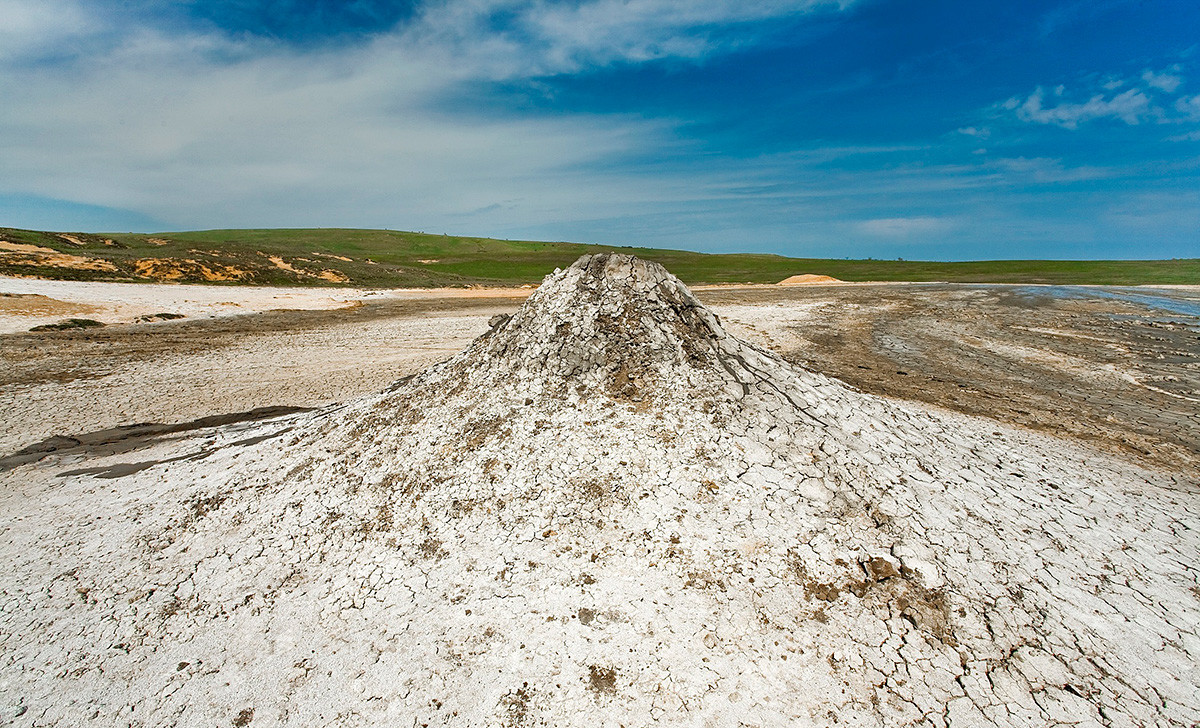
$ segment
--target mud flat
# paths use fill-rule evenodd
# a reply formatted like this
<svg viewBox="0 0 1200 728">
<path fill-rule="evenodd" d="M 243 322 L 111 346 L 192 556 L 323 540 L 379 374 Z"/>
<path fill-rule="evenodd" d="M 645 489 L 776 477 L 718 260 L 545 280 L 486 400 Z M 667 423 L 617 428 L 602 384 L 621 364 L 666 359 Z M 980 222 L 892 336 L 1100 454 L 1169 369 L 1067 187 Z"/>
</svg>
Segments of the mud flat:
<svg viewBox="0 0 1200 728">
<path fill-rule="evenodd" d="M 0 276 L 0 334 L 20 332 L 70 316 L 85 316 L 106 324 L 153 322 L 157 319 L 197 318 L 210 319 L 280 310 L 325 310 L 355 307 L 371 301 L 433 301 L 458 298 L 487 299 L 519 299 L 528 295 L 532 288 L 481 288 L 477 287 L 386 289 L 290 287 L 66 281 Z"/>
<path fill-rule="evenodd" d="M 489 317 L 515 309 L 519 299 L 456 297 L 376 301 L 352 308 L 306 311 L 274 311 L 210 319 L 119 325 L 87 330 L 0 335 L 0 407 L 8 408 L 0 428 L 0 453 L 5 454 L 52 436 L 85 433 L 139 422 L 176 423 L 270 406 L 312 407 L 380 389 L 403 376 L 453 355 L 486 329 Z"/>
<path fill-rule="evenodd" d="M 793 287 L 719 287 L 696 292 L 734 331 L 799 363 L 872 393 L 908 399 L 1086 441 L 1099 448 L 1167 468 L 1200 469 L 1200 319 L 1195 310 L 1200 293 L 1193 287 L 1142 289 L 944 284 L 848 284 Z M 177 423 L 271 406 L 313 407 L 372 392 L 461 350 L 499 313 L 511 313 L 531 291 L 519 289 L 457 289 L 340 293 L 302 289 L 314 302 L 337 300 L 340 307 L 243 313 L 252 301 L 274 308 L 279 290 L 162 285 L 139 294 L 147 311 L 206 295 L 211 307 L 181 321 L 112 325 L 100 329 L 0 335 L 0 407 L 7 413 L 0 427 L 0 457 L 55 435 L 72 435 L 141 422 Z M 38 298 L 0 298 L 53 321 L 68 315 L 88 315 L 140 286 L 24 280 L 21 296 L 42 296 L 76 308 L 58 309 Z M 0 325 L 21 326 L 30 319 L 0 307 Z M 126 322 L 142 309 L 124 311 Z"/>
<path fill-rule="evenodd" d="M 1097 447 L 1165 467 L 1200 472 L 1200 290 L 1195 287 L 1146 288 L 948 284 L 858 285 L 706 292 L 700 296 L 722 314 L 749 327 L 747 334 L 792 360 L 873 393 L 914 400 L 1086 441 Z"/>
<path fill-rule="evenodd" d="M 0 472 L 0 715 L 14 725 L 292 725 L 591 726 L 650 725 L 972 726 L 985 725 L 1193 726 L 1200 718 L 1200 581 L 1196 474 L 1150 468 L 1067 439 L 859 390 L 742 339 L 659 265 L 615 255 L 586 257 L 553 276 L 512 315 L 495 315 L 464 351 L 376 393 L 315 410 L 179 430 L 148 428 L 125 450 L 64 449 Z"/>
</svg>

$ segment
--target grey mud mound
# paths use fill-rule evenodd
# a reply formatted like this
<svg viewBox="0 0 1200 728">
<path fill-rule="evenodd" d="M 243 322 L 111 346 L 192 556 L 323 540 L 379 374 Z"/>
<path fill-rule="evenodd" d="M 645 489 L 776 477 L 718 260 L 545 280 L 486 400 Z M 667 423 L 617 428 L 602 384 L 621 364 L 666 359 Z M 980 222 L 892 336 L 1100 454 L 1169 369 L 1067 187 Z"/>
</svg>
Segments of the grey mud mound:
<svg viewBox="0 0 1200 728">
<path fill-rule="evenodd" d="M 662 267 L 624 256 L 593 256 L 549 277 L 523 307 L 460 354 L 373 397 L 320 411 L 195 436 L 152 453 L 159 464 L 106 480 L 88 475 L 77 460 L 21 466 L 0 477 L 4 570 L 0 575 L 0 711 L 15 725 L 337 725 L 341 726 L 922 725 L 1194 725 L 1200 718 L 1200 593 L 1196 485 L 1120 463 L 1062 441 L 860 393 L 735 339 Z"/>
</svg>

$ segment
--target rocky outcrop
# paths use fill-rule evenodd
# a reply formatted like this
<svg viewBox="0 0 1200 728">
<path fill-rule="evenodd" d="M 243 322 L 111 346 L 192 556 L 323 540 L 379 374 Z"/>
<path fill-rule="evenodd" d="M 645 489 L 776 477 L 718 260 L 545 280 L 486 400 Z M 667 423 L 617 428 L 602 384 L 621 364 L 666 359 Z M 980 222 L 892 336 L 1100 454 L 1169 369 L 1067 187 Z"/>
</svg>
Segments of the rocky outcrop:
<svg viewBox="0 0 1200 728">
<path fill-rule="evenodd" d="M 228 428 L 150 449 L 137 469 L 107 459 L 55 480 L 25 465 L 3 475 L 4 556 L 0 689 L 13 722 L 32 725 L 647 725 L 1192 725 L 1197 713 L 1200 604 L 1195 491 L 1068 443 L 861 393 L 736 339 L 662 267 L 626 256 L 590 256 L 551 276 L 513 317 L 499 320 L 468 350 L 373 397 L 280 420 Z"/>
</svg>

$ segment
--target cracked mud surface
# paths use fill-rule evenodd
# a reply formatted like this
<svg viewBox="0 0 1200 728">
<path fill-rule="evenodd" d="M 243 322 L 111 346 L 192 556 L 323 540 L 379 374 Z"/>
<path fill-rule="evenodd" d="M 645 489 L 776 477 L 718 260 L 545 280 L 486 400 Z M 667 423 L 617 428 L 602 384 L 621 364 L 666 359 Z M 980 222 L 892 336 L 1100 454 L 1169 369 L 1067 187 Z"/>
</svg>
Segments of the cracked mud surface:
<svg viewBox="0 0 1200 728">
<path fill-rule="evenodd" d="M 1061 287 L 858 284 L 780 289 L 762 288 L 699 290 L 698 297 L 723 317 L 734 333 L 869 392 L 918 401 L 1086 441 L 1092 446 L 1167 469 L 1200 470 L 1200 338 L 1200 317 L 1176 314 L 1104 296 L 1115 288 L 1075 289 L 1088 297 L 1061 296 Z M 144 422 L 174 423 L 271 406 L 314 407 L 377 391 L 458 351 L 486 329 L 490 316 L 514 312 L 522 299 L 468 299 L 458 290 L 453 298 L 372 302 L 360 308 L 328 311 L 279 311 L 220 319 L 116 326 L 86 332 L 0 335 L 0 408 L 8 414 L 0 424 L 0 457 L 42 440 Z M 1195 307 L 1199 293 L 1186 289 L 1166 293 Z"/>
<path fill-rule="evenodd" d="M 734 331 L 782 354 L 786 359 L 831 375 L 869 392 L 918 401 L 1090 442 L 1092 446 L 1166 468 L 1200 471 L 1200 291 L 1027 286 L 915 285 L 874 285 L 704 292 L 700 298 L 739 325 Z M 1144 302 L 1158 292 L 1164 296 L 1160 303 L 1193 313 L 1155 309 Z M 1113 298 L 1113 292 L 1129 294 L 1129 299 Z"/>
<path fill-rule="evenodd" d="M 392 382 L 461 351 L 476 336 L 486 330 L 488 316 L 515 309 L 519 300 L 446 298 L 429 300 L 376 302 L 344 311 L 278 311 L 206 321 L 186 321 L 120 326 L 54 335 L 32 333 L 0 335 L 0 407 L 7 415 L 0 423 L 0 457 L 53 436 L 68 436 L 142 422 L 174 423 L 271 406 L 316 407 L 381 389 Z"/>
<path fill-rule="evenodd" d="M 617 256 L 586 258 L 548 283 L 511 317 L 500 316 L 465 352 L 370 397 L 281 419 L 233 424 L 117 455 L 65 454 L 0 474 L 0 525 L 6 569 L 0 575 L 0 709 L 16 725 L 692 725 L 1193 725 L 1200 717 L 1200 542 L 1195 476 L 1142 468 L 1062 439 L 863 393 L 736 338 L 658 267 Z"/>
</svg>

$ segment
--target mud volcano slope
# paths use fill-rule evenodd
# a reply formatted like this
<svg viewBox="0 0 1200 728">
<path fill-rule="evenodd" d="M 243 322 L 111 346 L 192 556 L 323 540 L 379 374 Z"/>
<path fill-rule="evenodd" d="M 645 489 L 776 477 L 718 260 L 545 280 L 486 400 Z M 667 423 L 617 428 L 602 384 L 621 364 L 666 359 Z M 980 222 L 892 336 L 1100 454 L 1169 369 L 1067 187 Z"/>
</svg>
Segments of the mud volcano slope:
<svg viewBox="0 0 1200 728">
<path fill-rule="evenodd" d="M 459 355 L 380 394 L 344 406 L 182 440 L 142 457 L 149 462 L 41 463 L 4 474 L 0 689 L 6 719 L 21 725 L 635 726 L 640 725 L 1193 725 L 1200 717 L 1200 593 L 1196 485 L 1131 467 L 1061 441 L 866 395 L 737 340 L 662 267 L 625 256 L 594 256 L 552 275 L 521 309 Z"/>
</svg>

